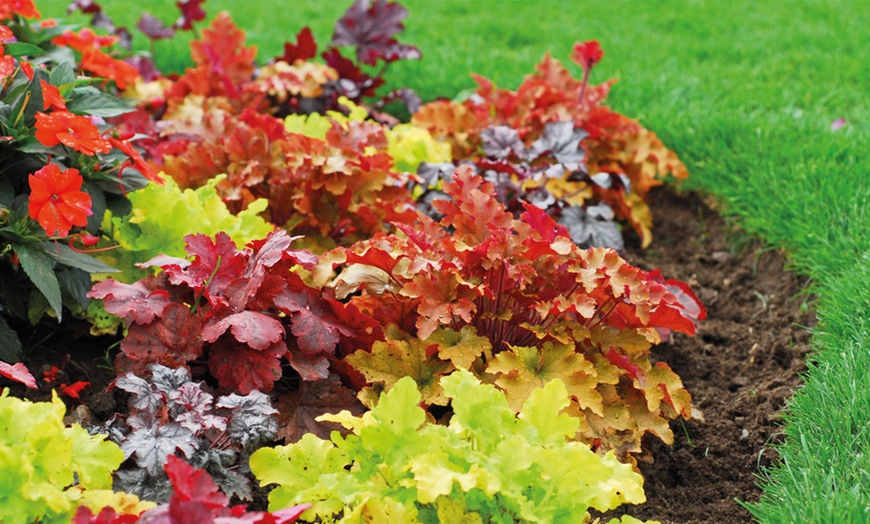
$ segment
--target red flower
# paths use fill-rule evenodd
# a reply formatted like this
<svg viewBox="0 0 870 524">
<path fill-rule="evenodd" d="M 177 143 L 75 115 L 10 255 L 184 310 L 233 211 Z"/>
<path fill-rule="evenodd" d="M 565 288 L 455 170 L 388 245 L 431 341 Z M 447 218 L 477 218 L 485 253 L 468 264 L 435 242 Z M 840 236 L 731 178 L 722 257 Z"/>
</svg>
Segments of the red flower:
<svg viewBox="0 0 870 524">
<path fill-rule="evenodd" d="M 49 147 L 61 143 L 85 154 L 91 156 L 98 152 L 107 153 L 113 148 L 109 142 L 101 138 L 99 130 L 88 117 L 75 115 L 67 111 L 55 111 L 50 114 L 40 112 L 36 113 L 36 131 L 35 135 L 38 141 Z"/>
<path fill-rule="evenodd" d="M 0 0 L 0 20 L 11 19 L 17 14 L 25 18 L 41 18 L 41 14 L 36 7 L 33 0 Z"/>
<path fill-rule="evenodd" d="M 40 78 L 40 83 L 42 90 L 43 101 L 44 109 L 66 110 L 65 100 L 60 94 L 59 89 L 55 86 L 48 83 L 41 79 Z"/>
<path fill-rule="evenodd" d="M 581 43 L 575 43 L 571 57 L 572 60 L 580 65 L 586 72 L 600 61 L 604 54 L 597 39 Z"/>
<path fill-rule="evenodd" d="M 116 148 L 120 150 L 130 158 L 130 161 L 123 163 L 121 169 L 131 164 L 147 179 L 160 185 L 165 183 L 163 179 L 155 173 L 153 169 L 142 157 L 138 150 L 136 150 L 128 140 L 123 140 L 111 137 L 106 139 Z"/>
<path fill-rule="evenodd" d="M 107 54 L 97 49 L 92 49 L 84 53 L 82 59 L 81 68 L 85 70 L 107 79 L 114 80 L 119 89 L 126 89 L 128 83 L 133 82 L 140 76 L 138 69 L 130 64 L 113 58 Z"/>
<path fill-rule="evenodd" d="M 71 31 L 67 31 L 51 40 L 51 43 L 59 46 L 67 46 L 82 53 L 101 47 L 108 47 L 118 42 L 120 38 L 116 36 L 102 36 L 98 35 L 92 30 L 88 28 L 84 28 L 78 33 Z"/>
<path fill-rule="evenodd" d="M 28 207 L 29 214 L 32 219 L 37 220 L 49 236 L 66 237 L 73 226 L 85 226 L 87 222 L 87 217 L 93 214 L 91 196 L 81 190 L 83 179 L 77 169 L 68 169 L 62 172 L 60 167 L 54 164 L 49 164 L 28 177 L 31 191 Z"/>
</svg>

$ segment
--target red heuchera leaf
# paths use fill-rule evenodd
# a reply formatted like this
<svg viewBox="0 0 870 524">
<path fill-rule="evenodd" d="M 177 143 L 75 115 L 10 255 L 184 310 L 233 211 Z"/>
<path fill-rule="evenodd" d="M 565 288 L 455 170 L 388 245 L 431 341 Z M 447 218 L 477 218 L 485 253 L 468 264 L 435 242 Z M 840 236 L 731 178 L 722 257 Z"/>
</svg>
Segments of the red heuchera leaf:
<svg viewBox="0 0 870 524">
<path fill-rule="evenodd" d="M 172 265 L 164 268 L 171 282 L 176 285 L 184 284 L 193 289 L 196 294 L 202 292 L 211 305 L 229 305 L 228 295 L 238 286 L 237 280 L 244 278 L 247 264 L 246 256 L 238 251 L 232 239 L 225 232 L 219 232 L 214 239 L 204 234 L 187 235 L 185 239 L 187 252 L 194 258 L 190 265 L 185 268 Z"/>
<path fill-rule="evenodd" d="M 295 45 L 288 42 L 284 44 L 284 54 L 277 59 L 292 64 L 298 60 L 305 61 L 315 57 L 317 52 L 317 46 L 310 28 L 305 27 L 301 29 L 296 38 L 297 42 Z"/>
<path fill-rule="evenodd" d="M 109 279 L 95 284 L 87 295 L 88 298 L 104 300 L 104 307 L 107 312 L 126 318 L 137 324 L 149 324 L 157 317 L 162 316 L 164 309 L 171 303 L 169 294 L 166 290 L 154 288 L 154 277 L 131 284 L 126 284 Z"/>
<path fill-rule="evenodd" d="M 0 376 L 2 376 L 21 383 L 32 389 L 36 389 L 37 385 L 35 379 L 23 363 L 9 364 L 0 360 Z"/>
<path fill-rule="evenodd" d="M 149 39 L 154 40 L 165 39 L 173 37 L 176 31 L 171 27 L 166 26 L 162 21 L 149 13 L 145 12 L 140 15 L 140 18 L 136 25 L 136 28 L 143 32 Z"/>
<path fill-rule="evenodd" d="M 313 290 L 294 292 L 289 290 L 275 297 L 274 303 L 280 310 L 291 316 L 291 329 L 301 350 L 310 354 L 315 354 L 319 353 L 332 354 L 341 336 L 350 336 L 354 333 L 345 326 L 340 323 L 329 308 L 325 307 L 319 296 L 315 294 Z"/>
<path fill-rule="evenodd" d="M 219 509 L 226 508 L 229 504 L 229 499 L 214 483 L 210 476 L 206 471 L 195 468 L 187 463 L 182 459 L 169 454 L 164 469 L 172 484 L 174 491 L 172 499 L 177 502 L 195 502 L 209 509 Z"/>
<path fill-rule="evenodd" d="M 279 342 L 261 351 L 252 349 L 247 346 L 226 338 L 221 338 L 209 347 L 208 367 L 211 374 L 218 380 L 222 387 L 229 387 L 243 395 L 247 394 L 256 389 L 265 392 L 271 391 L 275 382 L 281 377 L 282 371 L 279 359 L 287 353 L 287 348 L 284 342 Z"/>
<path fill-rule="evenodd" d="M 205 0 L 180 0 L 175 3 L 181 12 L 181 17 L 176 21 L 175 26 L 177 29 L 186 30 L 193 30 L 193 22 L 205 19 L 207 13 L 201 8 Z"/>
<path fill-rule="evenodd" d="M 231 329 L 232 335 L 240 342 L 244 343 L 257 350 L 264 350 L 281 340 L 284 335 L 284 328 L 280 321 L 273 317 L 256 311 L 242 311 L 222 318 L 216 322 L 212 322 L 203 327 L 201 335 L 206 342 L 215 342 L 227 329 Z"/>
<path fill-rule="evenodd" d="M 72 520 L 72 524 L 134 524 L 139 520 L 139 516 L 131 514 L 118 514 L 115 509 L 109 506 L 105 507 L 95 516 L 88 506 L 79 506 Z"/>
<path fill-rule="evenodd" d="M 131 325 L 127 335 L 120 344 L 123 354 L 133 361 L 139 363 L 139 369 L 143 369 L 147 364 L 158 363 L 168 367 L 176 367 L 185 366 L 188 361 L 198 358 L 202 353 L 201 322 L 184 304 L 172 302 L 163 310 L 162 317 L 154 322 L 142 325 L 136 324 Z"/>
<path fill-rule="evenodd" d="M 370 5 L 368 0 L 357 0 L 335 25 L 332 43 L 337 46 L 356 46 L 357 60 L 368 65 L 376 65 L 379 59 L 390 62 L 403 58 L 416 59 L 420 57 L 420 51 L 415 47 L 399 43 L 393 36 L 404 30 L 403 20 L 409 15 L 407 9 L 398 3 L 379 0 Z"/>
</svg>

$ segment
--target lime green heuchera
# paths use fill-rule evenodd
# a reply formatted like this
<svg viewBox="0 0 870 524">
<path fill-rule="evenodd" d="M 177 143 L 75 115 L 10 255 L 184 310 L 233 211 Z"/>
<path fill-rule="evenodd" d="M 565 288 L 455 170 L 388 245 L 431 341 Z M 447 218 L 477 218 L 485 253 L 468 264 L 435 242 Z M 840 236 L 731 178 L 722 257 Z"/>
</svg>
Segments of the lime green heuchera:
<svg viewBox="0 0 870 524">
<path fill-rule="evenodd" d="M 200 233 L 212 236 L 221 231 L 229 235 L 240 250 L 251 240 L 264 239 L 275 227 L 258 215 L 267 208 L 267 200 L 259 199 L 250 203 L 247 208 L 236 215 L 230 212 L 218 194 L 215 187 L 226 175 L 216 176 L 200 188 L 182 190 L 172 179 L 160 173 L 165 181 L 163 185 L 151 184 L 129 196 L 132 207 L 130 214 L 115 218 L 108 214 L 103 227 L 123 249 L 109 251 L 99 256 L 104 262 L 122 271 L 122 275 L 111 275 L 117 280 L 132 282 L 146 276 L 149 272 L 136 268 L 133 264 L 144 262 L 160 254 L 183 258 L 186 254 L 184 237 L 189 234 Z"/>
<path fill-rule="evenodd" d="M 44 524 L 69 522 L 85 490 L 111 490 L 112 472 L 117 469 L 124 459 L 124 453 L 116 444 L 105 440 L 105 435 L 92 436 L 78 424 L 67 428 L 63 422 L 65 407 L 55 392 L 51 402 L 32 402 L 8 396 L 10 390 L 4 389 L 0 395 L 0 489 L 0 522 L 7 524 L 28 524 L 38 521 Z"/>
<path fill-rule="evenodd" d="M 452 160 L 451 147 L 449 143 L 436 141 L 426 129 L 412 124 L 398 124 L 391 127 L 384 127 L 384 132 L 388 142 L 388 154 L 393 158 L 396 171 L 416 173 L 421 162 L 434 163 L 448 162 Z M 324 139 L 333 121 L 342 124 L 352 121 L 363 121 L 369 116 L 366 109 L 355 104 L 345 97 L 341 97 L 338 102 L 349 110 L 348 116 L 336 111 L 327 111 L 326 116 L 315 113 L 307 115 L 290 115 L 285 118 L 285 129 L 290 132 L 299 133 L 313 138 Z"/>
<path fill-rule="evenodd" d="M 271 511 L 304 501 L 314 504 L 302 517 L 302 521 L 357 523 L 367 522 L 454 523 L 577 523 L 589 520 L 588 508 L 605 511 L 626 503 L 644 503 L 643 478 L 628 465 L 619 463 L 612 452 L 602 457 L 592 452 L 588 445 L 568 440 L 576 433 L 580 419 L 561 412 L 570 404 L 564 384 L 557 378 L 533 393 L 517 417 L 501 391 L 479 382 L 471 373 L 462 369 L 440 380 L 446 395 L 452 399 L 454 414 L 447 426 L 427 422 L 426 412 L 420 407 L 421 397 L 412 378 L 402 378 L 370 411 L 359 417 L 344 412 L 317 418 L 340 423 L 351 432 L 346 438 L 334 431 L 331 443 L 309 433 L 293 445 L 260 449 L 251 456 L 250 467 L 262 485 L 279 484 L 269 495 Z M 612 522 L 639 522 L 629 516 Z"/>
</svg>

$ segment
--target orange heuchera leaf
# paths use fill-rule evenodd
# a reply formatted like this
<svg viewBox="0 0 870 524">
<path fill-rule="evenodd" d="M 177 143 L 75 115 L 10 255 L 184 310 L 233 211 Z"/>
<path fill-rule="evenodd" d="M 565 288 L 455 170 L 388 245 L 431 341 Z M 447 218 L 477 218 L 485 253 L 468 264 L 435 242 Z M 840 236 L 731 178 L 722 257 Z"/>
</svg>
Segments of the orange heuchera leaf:
<svg viewBox="0 0 870 524">
<path fill-rule="evenodd" d="M 83 179 L 76 168 L 61 171 L 60 167 L 54 164 L 49 164 L 28 177 L 31 193 L 29 198 L 28 211 L 31 218 L 38 221 L 49 236 L 55 236 L 66 237 L 73 226 L 87 226 L 87 218 L 93 214 L 91 196 L 81 190 Z"/>
<path fill-rule="evenodd" d="M 38 141 L 44 145 L 51 147 L 61 143 L 87 155 L 92 156 L 97 152 L 106 153 L 111 151 L 112 145 L 100 136 L 99 128 L 92 123 L 88 117 L 76 115 L 68 111 L 55 111 L 49 114 L 40 112 L 36 113 L 35 135 Z"/>
</svg>

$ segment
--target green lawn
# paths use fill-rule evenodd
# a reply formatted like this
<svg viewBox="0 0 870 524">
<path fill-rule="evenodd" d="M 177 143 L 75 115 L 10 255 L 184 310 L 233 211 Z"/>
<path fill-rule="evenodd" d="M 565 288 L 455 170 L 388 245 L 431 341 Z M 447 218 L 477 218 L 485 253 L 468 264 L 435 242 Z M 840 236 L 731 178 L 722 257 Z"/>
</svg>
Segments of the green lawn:
<svg viewBox="0 0 870 524">
<path fill-rule="evenodd" d="M 870 1 L 836 2 L 755 1 L 601 2 L 490 0 L 408 0 L 410 15 L 402 41 L 420 46 L 424 56 L 421 62 L 398 64 L 386 74 L 392 85 L 413 87 L 425 100 L 453 95 L 474 85 L 468 73 L 477 72 L 505 87 L 515 87 L 546 51 L 565 61 L 575 40 L 599 39 L 606 53 L 592 80 L 619 79 L 609 102 L 618 111 L 640 119 L 682 157 L 692 175 L 685 187 L 714 194 L 745 229 L 789 250 L 794 270 L 811 275 L 820 319 L 814 338 L 817 351 L 803 387 L 789 407 L 782 466 L 765 474 L 765 496 L 752 510 L 761 522 L 870 523 L 870 258 L 870 76 L 867 69 L 870 50 Z M 258 47 L 263 61 L 281 52 L 282 43 L 310 24 L 319 42 L 327 42 L 334 22 L 351 2 L 210 0 L 205 4 L 210 16 L 226 8 Z M 178 70 L 186 64 L 187 48 L 163 42 L 157 49 L 160 64 Z M 139 16 L 126 0 L 103 0 L 109 14 L 120 23 L 133 26 Z M 172 1 L 152 0 L 138 3 L 168 21 L 177 16 Z M 67 0 L 38 2 L 45 14 L 61 15 Z M 849 122 L 845 128 L 832 132 L 831 123 L 841 117 Z"/>
</svg>

